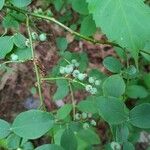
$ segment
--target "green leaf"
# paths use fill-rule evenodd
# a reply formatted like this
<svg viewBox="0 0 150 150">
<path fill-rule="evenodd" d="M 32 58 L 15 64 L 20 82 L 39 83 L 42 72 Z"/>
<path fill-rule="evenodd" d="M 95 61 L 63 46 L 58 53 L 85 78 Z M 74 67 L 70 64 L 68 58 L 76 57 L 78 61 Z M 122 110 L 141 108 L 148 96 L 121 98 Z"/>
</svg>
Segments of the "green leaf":
<svg viewBox="0 0 150 150">
<path fill-rule="evenodd" d="M 147 42 L 143 50 L 148 53 L 150 53 L 150 41 L 148 42 Z M 150 62 L 150 55 L 143 52 L 141 52 L 142 56 L 149 62 Z"/>
<path fill-rule="evenodd" d="M 91 15 L 90 15 L 86 17 L 85 17 L 82 22 L 81 24 L 80 33 L 87 36 L 92 36 L 96 31 L 96 26 L 94 21 L 93 20 Z"/>
<path fill-rule="evenodd" d="M 102 31 L 107 35 L 108 39 L 109 39 L 119 44 L 123 47 L 127 48 L 131 53 L 133 57 L 137 60 L 139 51 L 140 49 L 144 48 L 145 43 L 150 36 L 150 22 L 149 20 L 150 16 L 150 12 L 149 7 L 145 5 L 143 0 L 133 0 L 135 1 L 127 0 L 86 0 L 88 3 L 89 12 L 93 14 L 93 17 L 96 23 L 97 27 L 101 27 Z M 147 28 L 144 27 L 146 26 Z"/>
<path fill-rule="evenodd" d="M 77 106 L 78 110 L 82 111 L 83 112 L 92 113 L 96 113 L 99 111 L 96 109 L 97 103 L 96 105 L 96 101 L 92 100 L 83 100 L 85 101 L 80 101 Z"/>
<path fill-rule="evenodd" d="M 88 3 L 87 5 L 86 0 L 72 0 L 72 6 L 73 10 L 79 13 L 84 15 L 88 14 Z"/>
<path fill-rule="evenodd" d="M 62 99 L 67 96 L 69 92 L 68 81 L 66 80 L 57 80 L 56 83 L 58 87 L 56 93 L 54 95 L 54 100 L 58 100 Z"/>
<path fill-rule="evenodd" d="M 0 120 L 0 139 L 4 138 L 8 136 L 10 132 L 10 127 L 9 123 L 1 119 Z"/>
<path fill-rule="evenodd" d="M 56 44 L 59 50 L 64 51 L 67 49 L 68 45 L 67 39 L 63 37 L 58 37 L 56 40 Z"/>
<path fill-rule="evenodd" d="M 148 88 L 150 89 L 150 73 L 147 74 L 143 76 L 144 83 L 147 87 Z"/>
<path fill-rule="evenodd" d="M 1 59 L 5 58 L 6 54 L 8 54 L 13 48 L 13 37 L 11 36 L 3 36 L 5 37 L 0 37 L 0 46 L 1 44 L 0 49 L 0 59 Z"/>
<path fill-rule="evenodd" d="M 106 57 L 103 61 L 103 64 L 105 68 L 114 73 L 120 73 L 122 66 L 119 60 L 114 57 L 110 56 Z"/>
<path fill-rule="evenodd" d="M 31 142 L 27 142 L 22 146 L 23 150 L 34 150 L 34 147 L 32 143 Z"/>
<path fill-rule="evenodd" d="M 17 55 L 19 60 L 24 60 L 22 61 L 29 60 L 33 57 L 32 56 L 31 48 L 25 47 L 27 48 L 17 48 L 14 53 L 15 54 Z"/>
<path fill-rule="evenodd" d="M 125 88 L 126 86 L 124 81 L 120 75 L 113 75 L 109 77 L 104 81 L 103 86 L 102 85 L 104 95 L 109 96 L 119 97 L 125 93 Z"/>
<path fill-rule="evenodd" d="M 60 11 L 63 6 L 64 3 L 63 0 L 54 0 L 54 2 L 53 2 L 56 10 L 59 11 Z"/>
<path fill-rule="evenodd" d="M 127 121 L 128 115 L 128 114 L 126 110 L 126 108 L 123 102 L 120 100 L 116 98 L 111 97 L 105 98 L 106 97 L 101 97 L 97 103 L 99 110 L 99 115 L 103 117 L 104 120 L 111 124 L 120 124 L 126 121 Z"/>
<path fill-rule="evenodd" d="M 21 140 L 21 137 L 17 136 L 19 135 L 11 134 L 7 139 L 8 150 L 9 149 L 15 149 L 19 148 Z"/>
<path fill-rule="evenodd" d="M 17 28 L 18 29 L 19 28 L 19 24 L 17 20 L 9 14 L 6 16 L 5 16 L 2 22 L 3 27 L 6 28 Z"/>
<path fill-rule="evenodd" d="M 54 122 L 52 117 L 49 113 L 38 110 L 31 110 L 19 114 L 14 121 L 11 129 L 13 132 L 21 137 L 28 139 L 35 139 L 40 137 L 50 130 L 53 126 Z"/>
<path fill-rule="evenodd" d="M 129 142 L 125 142 L 124 144 L 123 142 L 123 150 L 135 150 L 134 145 L 133 144 Z"/>
<path fill-rule="evenodd" d="M 14 6 L 22 8 L 23 7 L 25 7 L 29 5 L 32 1 L 33 0 L 10 0 L 10 1 Z"/>
<path fill-rule="evenodd" d="M 14 41 L 14 43 L 17 47 L 21 48 L 25 48 L 26 46 L 25 42 L 26 44 L 26 39 L 22 34 L 18 33 L 19 34 L 15 34 L 13 39 Z"/>
<path fill-rule="evenodd" d="M 63 148 L 61 146 L 53 144 L 47 144 L 40 146 L 35 149 L 36 150 L 63 150 Z"/>
<path fill-rule="evenodd" d="M 61 140 L 61 146 L 66 150 L 77 150 L 77 146 L 78 146 L 76 137 L 75 136 L 72 130 L 68 129 L 66 129 L 62 135 Z"/>
<path fill-rule="evenodd" d="M 3 7 L 5 2 L 5 0 L 1 0 L 0 3 L 0 11 Z"/>
<path fill-rule="evenodd" d="M 93 145 L 96 144 L 94 145 L 99 144 L 101 143 L 99 137 L 93 130 L 89 129 L 84 129 L 80 130 L 77 134 L 77 138 L 78 137 L 87 143 L 89 144 L 87 145 Z"/>
<path fill-rule="evenodd" d="M 142 86 L 136 85 L 131 85 L 127 87 L 126 92 L 127 96 L 130 98 L 136 99 L 139 98 L 144 98 L 148 96 L 149 94 L 147 90 Z"/>
<path fill-rule="evenodd" d="M 150 128 L 150 105 L 149 103 L 145 103 L 134 107 L 130 112 L 130 120 L 129 120 L 132 125 L 140 128 Z"/>
<path fill-rule="evenodd" d="M 72 105 L 71 104 L 67 104 L 63 106 L 57 111 L 57 113 L 56 118 L 62 120 L 66 118 L 70 113 L 72 109 Z"/>
</svg>

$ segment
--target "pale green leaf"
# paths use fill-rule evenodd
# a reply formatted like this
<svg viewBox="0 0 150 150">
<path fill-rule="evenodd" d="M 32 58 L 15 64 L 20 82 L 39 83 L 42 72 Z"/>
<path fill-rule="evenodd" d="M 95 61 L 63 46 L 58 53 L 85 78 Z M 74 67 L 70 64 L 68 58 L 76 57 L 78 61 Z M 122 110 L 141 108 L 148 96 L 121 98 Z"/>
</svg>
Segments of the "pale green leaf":
<svg viewBox="0 0 150 150">
<path fill-rule="evenodd" d="M 5 1 L 6 0 L 0 0 L 0 10 L 3 8 Z"/>
</svg>

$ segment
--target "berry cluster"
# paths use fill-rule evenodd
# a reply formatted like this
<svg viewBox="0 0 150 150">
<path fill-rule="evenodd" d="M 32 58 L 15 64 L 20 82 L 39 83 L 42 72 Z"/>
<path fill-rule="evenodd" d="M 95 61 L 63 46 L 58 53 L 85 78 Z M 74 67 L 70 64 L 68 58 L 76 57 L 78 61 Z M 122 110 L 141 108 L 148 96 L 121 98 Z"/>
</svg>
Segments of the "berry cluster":
<svg viewBox="0 0 150 150">
<path fill-rule="evenodd" d="M 82 73 L 78 70 L 79 64 L 76 59 L 72 59 L 70 64 L 65 66 L 66 67 L 62 66 L 60 67 L 59 70 L 60 74 L 64 75 L 68 74 L 66 75 L 72 75 L 74 78 L 80 80 L 78 81 L 82 81 L 86 79 L 88 80 L 88 84 L 85 84 L 85 90 L 90 93 L 92 94 L 96 94 L 97 93 L 97 89 L 96 86 L 99 86 L 101 84 L 101 80 L 97 80 L 95 77 L 91 77 L 87 78 L 88 77 L 87 74 L 83 73 Z"/>
<path fill-rule="evenodd" d="M 75 115 L 75 119 L 78 121 L 82 120 L 83 122 L 84 120 L 83 128 L 86 129 L 90 127 L 90 124 L 92 126 L 96 126 L 96 121 L 92 119 L 92 114 L 90 113 L 83 112 L 81 113 L 76 113 Z M 86 121 L 86 122 L 85 123 L 85 121 Z"/>
<path fill-rule="evenodd" d="M 47 36 L 46 33 L 41 33 L 39 36 L 36 32 L 32 32 L 31 35 L 33 40 L 41 40 L 39 41 L 43 42 L 47 40 Z"/>
</svg>

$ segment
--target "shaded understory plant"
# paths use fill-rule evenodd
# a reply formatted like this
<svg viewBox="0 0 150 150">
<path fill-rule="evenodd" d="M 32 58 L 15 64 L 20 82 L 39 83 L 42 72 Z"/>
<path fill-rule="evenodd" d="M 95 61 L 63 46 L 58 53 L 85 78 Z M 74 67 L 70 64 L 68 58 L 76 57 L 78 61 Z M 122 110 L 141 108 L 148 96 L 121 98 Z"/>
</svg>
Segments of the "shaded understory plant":
<svg viewBox="0 0 150 150">
<path fill-rule="evenodd" d="M 0 120 L 0 146 L 6 149 L 29 150 L 96 150 L 102 149 L 109 150 L 135 150 L 134 145 L 137 141 L 141 131 L 145 130 L 149 133 L 150 123 L 150 105 L 149 101 L 150 95 L 150 74 L 146 71 L 145 66 L 148 66 L 150 61 L 150 43 L 149 39 L 150 35 L 150 8 L 141 0 L 128 1 L 120 0 L 65 0 L 43 1 L 40 7 L 46 7 L 50 5 L 54 7 L 55 13 L 64 13 L 57 21 L 53 16 L 53 12 L 49 9 L 37 9 L 33 10 L 27 6 L 33 1 L 31 0 L 0 0 L 0 9 L 4 13 L 2 25 L 5 31 L 0 38 L 0 58 L 1 60 L 0 69 L 5 71 L 9 70 L 8 64 L 13 63 L 23 63 L 28 61 L 32 61 L 36 77 L 36 86 L 39 94 L 40 104 L 38 110 L 31 110 L 20 113 L 11 124 L 1 119 Z M 98 69 L 94 69 L 90 68 L 88 58 L 86 52 L 76 53 L 67 51 L 68 45 L 66 38 L 62 37 L 58 37 L 56 41 L 59 52 L 60 59 L 57 64 L 46 76 L 42 74 L 42 70 L 35 54 L 34 46 L 36 41 L 46 42 L 48 33 L 36 32 L 36 25 L 33 21 L 34 19 L 47 21 L 58 25 L 68 32 L 75 36 L 76 40 L 82 39 L 96 45 L 103 44 L 113 46 L 118 57 L 110 56 L 105 57 L 103 61 L 103 66 L 110 72 L 109 76 Z M 46 110 L 42 93 L 42 86 L 43 82 L 56 83 L 57 89 L 53 97 L 54 102 L 70 95 L 70 101 L 57 110 L 50 112 Z M 101 135 L 98 134 L 98 127 L 105 122 L 109 125 L 108 132 L 109 139 L 105 144 L 101 142 Z M 50 137 L 50 143 L 36 148 L 33 147 L 32 140 L 42 137 L 44 135 Z M 86 99 L 79 102 L 75 101 L 74 94 L 77 91 L 84 91 L 88 93 Z M 108 38 L 108 40 L 96 40 L 92 38 L 97 30 L 103 32 Z M 78 21 L 73 24 L 69 24 L 73 12 L 78 14 Z M 19 28 L 22 24 L 26 24 L 26 36 L 19 32 Z M 14 29 L 12 35 L 7 35 L 7 29 Z M 128 101 L 134 101 L 135 105 L 131 106 L 126 105 Z"/>
</svg>

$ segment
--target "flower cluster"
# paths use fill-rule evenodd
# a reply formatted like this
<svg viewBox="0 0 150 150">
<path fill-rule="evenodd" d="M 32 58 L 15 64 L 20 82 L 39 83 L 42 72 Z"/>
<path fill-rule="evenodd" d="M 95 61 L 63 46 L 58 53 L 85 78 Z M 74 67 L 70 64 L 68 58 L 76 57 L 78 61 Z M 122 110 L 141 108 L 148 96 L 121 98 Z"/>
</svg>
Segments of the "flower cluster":
<svg viewBox="0 0 150 150">
<path fill-rule="evenodd" d="M 92 114 L 90 113 L 83 112 L 81 113 L 76 113 L 75 115 L 75 119 L 78 121 L 82 120 L 83 122 L 84 120 L 83 128 L 86 129 L 90 127 L 90 124 L 92 126 L 96 126 L 97 124 L 95 120 L 93 119 L 92 118 Z"/>
</svg>

